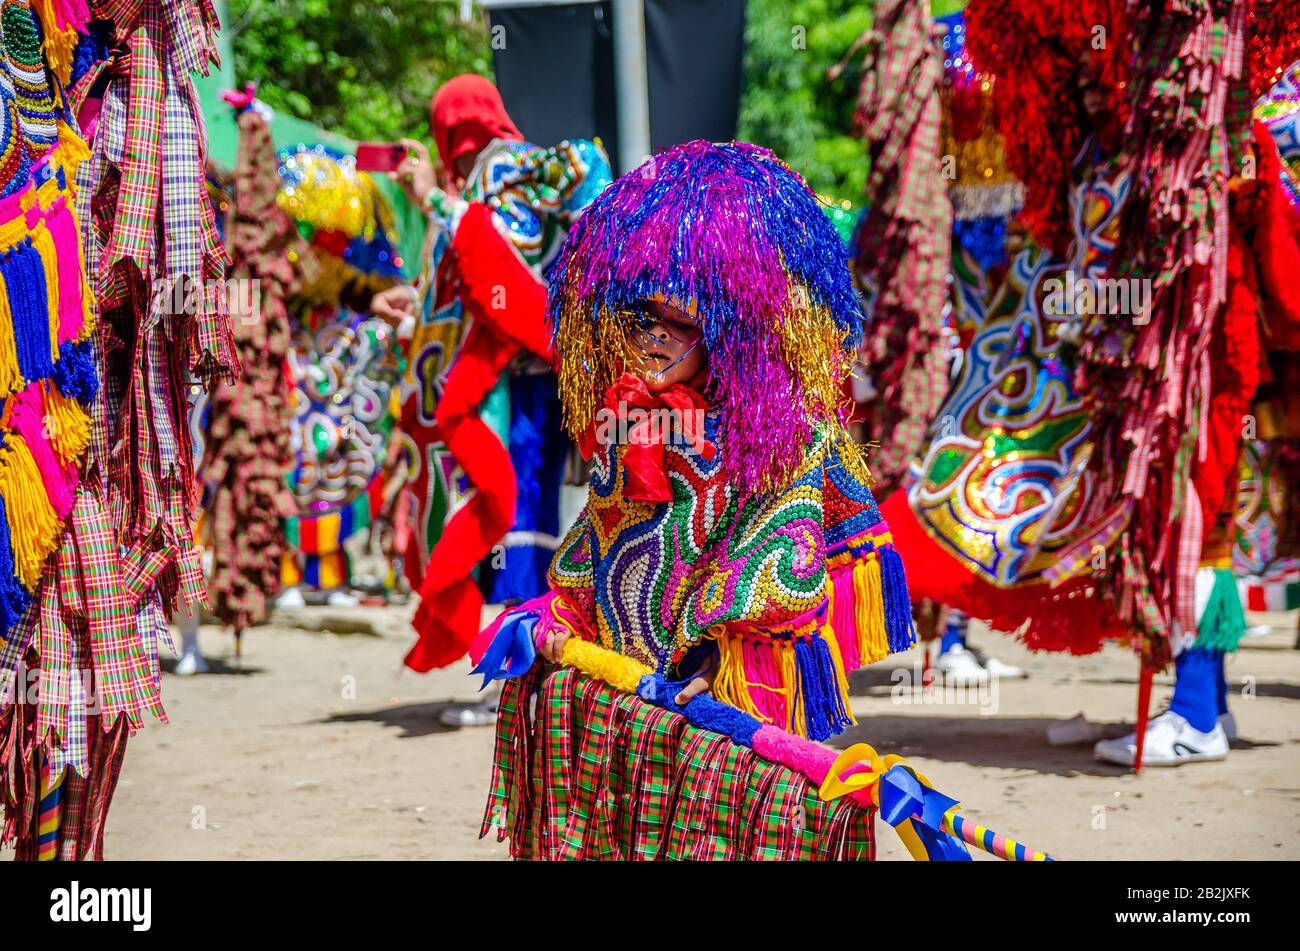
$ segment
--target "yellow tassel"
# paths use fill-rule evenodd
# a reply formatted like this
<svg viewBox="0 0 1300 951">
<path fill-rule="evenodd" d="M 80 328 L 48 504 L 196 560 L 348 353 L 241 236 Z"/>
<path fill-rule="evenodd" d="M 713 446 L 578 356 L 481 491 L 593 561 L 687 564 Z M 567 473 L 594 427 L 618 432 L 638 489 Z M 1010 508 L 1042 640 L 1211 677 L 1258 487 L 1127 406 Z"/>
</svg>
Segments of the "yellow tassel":
<svg viewBox="0 0 1300 951">
<path fill-rule="evenodd" d="M 755 705 L 745 673 L 743 650 L 743 642 L 740 638 L 721 636 L 715 638 L 719 653 L 719 667 L 710 691 L 714 697 L 721 702 L 729 704 L 767 723 L 771 723 L 770 719 L 764 716 Z"/>
<path fill-rule="evenodd" d="M 5 438 L 5 445 L 0 448 L 0 495 L 4 500 L 14 554 L 16 573 L 21 583 L 29 590 L 34 590 L 41 578 L 44 561 L 57 542 L 62 526 L 44 490 L 40 472 L 24 440 L 11 431 Z"/>
<path fill-rule="evenodd" d="M 874 663 L 889 655 L 889 647 L 884 620 L 884 609 L 880 567 L 877 554 L 873 554 L 867 558 L 858 562 L 852 569 L 852 579 L 854 594 L 855 625 L 859 642 L 859 654 L 863 665 Z"/>
<path fill-rule="evenodd" d="M 38 253 L 44 269 L 47 300 L 47 317 L 49 329 L 50 359 L 55 363 L 59 358 L 59 288 L 57 251 L 47 226 L 42 220 L 31 232 L 32 245 Z"/>
<path fill-rule="evenodd" d="M 13 249 L 27 234 L 27 228 L 25 214 L 18 214 L 6 221 L 0 222 L 0 252 L 6 253 Z M 24 213 L 35 199 L 35 190 L 30 186 L 19 196 L 19 207 Z"/>
<path fill-rule="evenodd" d="M 78 460 L 89 445 L 91 433 L 91 420 L 80 404 L 63 396 L 56 388 L 49 385 L 48 381 L 43 381 L 41 385 L 43 394 L 45 411 L 49 422 L 49 441 L 62 463 L 67 464 Z"/>
<path fill-rule="evenodd" d="M 73 56 L 78 36 L 76 30 L 70 27 L 60 31 L 57 26 L 57 19 L 54 8 L 53 0 L 33 0 L 32 5 L 41 21 L 44 38 L 43 48 L 48 65 L 65 87 L 70 81 Z"/>
<path fill-rule="evenodd" d="M 8 396 L 23 389 L 26 385 L 19 368 L 17 359 L 13 323 L 7 288 L 4 281 L 0 277 L 0 398 Z"/>
<path fill-rule="evenodd" d="M 90 153 L 87 144 L 77 131 L 60 119 L 56 122 L 59 142 L 58 149 L 58 159 L 68 173 L 67 178 L 71 182 L 77 165 L 89 158 Z"/>
</svg>

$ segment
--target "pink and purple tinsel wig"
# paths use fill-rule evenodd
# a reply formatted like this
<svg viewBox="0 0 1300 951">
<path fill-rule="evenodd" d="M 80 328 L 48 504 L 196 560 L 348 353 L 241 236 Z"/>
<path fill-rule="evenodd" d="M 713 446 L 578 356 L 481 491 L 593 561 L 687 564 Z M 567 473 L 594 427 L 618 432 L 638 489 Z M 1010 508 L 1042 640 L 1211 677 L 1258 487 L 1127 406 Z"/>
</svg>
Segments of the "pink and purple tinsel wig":
<svg viewBox="0 0 1300 951">
<path fill-rule="evenodd" d="M 590 429 L 604 393 L 621 372 L 627 326 L 619 314 L 635 303 L 660 295 L 691 302 L 699 316 L 710 361 L 706 398 L 719 412 L 723 461 L 734 480 L 749 490 L 770 490 L 788 481 L 803 459 L 806 446 L 818 428 L 841 434 L 847 409 L 841 394 L 861 332 L 861 317 L 847 265 L 847 250 L 808 186 L 769 150 L 748 144 L 691 141 L 658 154 L 605 189 L 574 225 L 549 275 L 548 313 L 553 329 L 566 427 L 577 438 Z"/>
</svg>

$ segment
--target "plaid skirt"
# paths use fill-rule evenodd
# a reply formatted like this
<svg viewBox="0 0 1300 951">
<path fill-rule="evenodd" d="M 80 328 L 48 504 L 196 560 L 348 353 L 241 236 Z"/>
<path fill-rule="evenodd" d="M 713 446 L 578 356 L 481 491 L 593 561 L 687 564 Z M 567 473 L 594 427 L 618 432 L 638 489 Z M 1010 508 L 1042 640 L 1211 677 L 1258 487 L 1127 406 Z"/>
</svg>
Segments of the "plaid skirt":
<svg viewBox="0 0 1300 951">
<path fill-rule="evenodd" d="M 874 812 L 847 799 L 826 803 L 803 775 L 765 760 L 721 735 L 692 727 L 684 717 L 656 707 L 576 671 L 538 664 L 526 676 L 506 682 L 499 707 L 491 787 L 480 836 L 495 832 L 498 842 L 509 837 L 511 855 L 521 859 L 708 860 L 875 860 Z"/>
</svg>

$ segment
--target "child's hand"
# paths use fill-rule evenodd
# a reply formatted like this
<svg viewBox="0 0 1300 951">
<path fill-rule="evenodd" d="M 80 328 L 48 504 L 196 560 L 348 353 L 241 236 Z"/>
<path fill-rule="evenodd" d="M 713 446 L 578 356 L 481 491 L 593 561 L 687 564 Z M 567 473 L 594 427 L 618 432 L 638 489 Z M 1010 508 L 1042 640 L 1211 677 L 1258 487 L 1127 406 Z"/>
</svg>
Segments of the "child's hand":
<svg viewBox="0 0 1300 951">
<path fill-rule="evenodd" d="M 711 688 L 714 673 L 710 671 L 704 675 L 693 678 L 677 695 L 673 701 L 681 707 L 694 697 L 708 692 Z"/>
<path fill-rule="evenodd" d="M 717 671 L 717 655 L 710 655 L 705 661 L 702 668 L 698 672 L 675 697 L 674 702 L 681 707 L 698 695 L 707 694 L 710 690 Z"/>
<path fill-rule="evenodd" d="M 563 630 L 549 632 L 544 643 L 541 648 L 541 652 L 544 658 L 552 663 L 560 664 L 564 646 L 570 636 L 570 632 Z"/>
</svg>

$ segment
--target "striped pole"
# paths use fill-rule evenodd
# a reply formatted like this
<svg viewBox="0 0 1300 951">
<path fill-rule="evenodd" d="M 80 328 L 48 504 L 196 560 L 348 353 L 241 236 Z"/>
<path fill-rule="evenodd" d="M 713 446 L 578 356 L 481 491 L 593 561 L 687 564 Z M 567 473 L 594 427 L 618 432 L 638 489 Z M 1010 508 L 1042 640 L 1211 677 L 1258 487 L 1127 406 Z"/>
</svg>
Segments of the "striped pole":
<svg viewBox="0 0 1300 951">
<path fill-rule="evenodd" d="M 62 803 L 63 785 L 66 769 L 52 782 L 48 760 L 42 755 L 40 774 L 40 799 L 38 811 L 38 861 L 57 861 L 60 829 L 62 817 Z"/>
<path fill-rule="evenodd" d="M 963 817 L 954 811 L 944 815 L 942 824 L 943 830 L 963 840 L 968 844 L 1008 861 L 1054 861 L 1045 853 L 1034 850 Z"/>
</svg>

